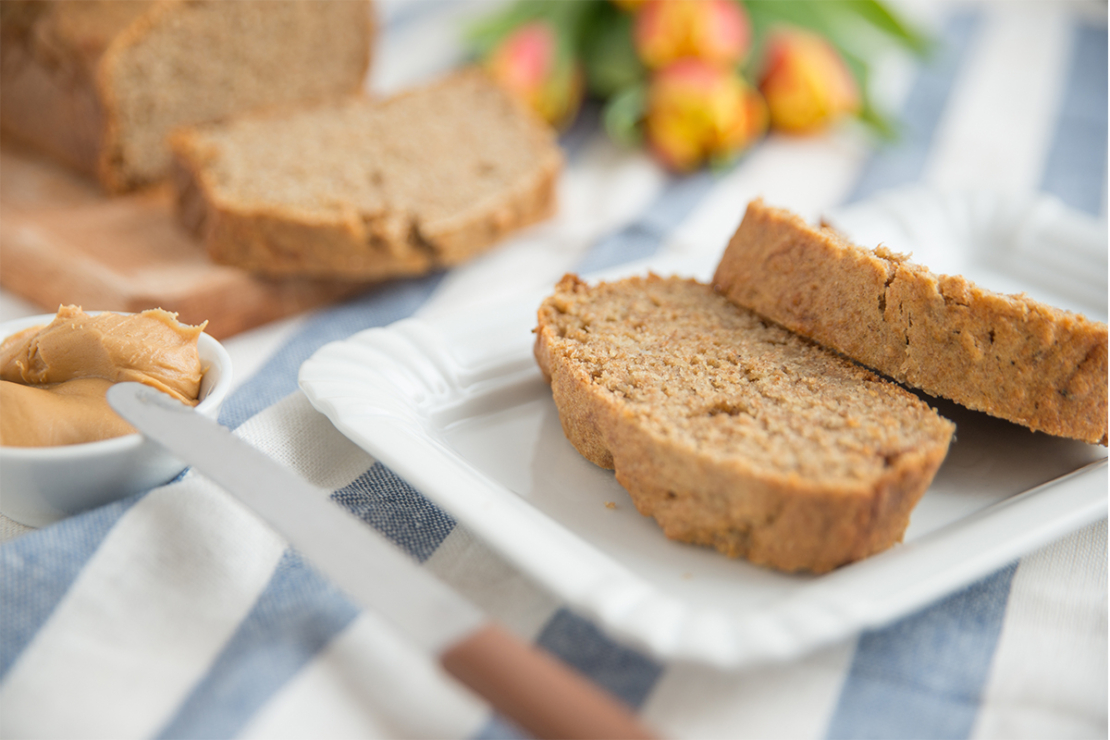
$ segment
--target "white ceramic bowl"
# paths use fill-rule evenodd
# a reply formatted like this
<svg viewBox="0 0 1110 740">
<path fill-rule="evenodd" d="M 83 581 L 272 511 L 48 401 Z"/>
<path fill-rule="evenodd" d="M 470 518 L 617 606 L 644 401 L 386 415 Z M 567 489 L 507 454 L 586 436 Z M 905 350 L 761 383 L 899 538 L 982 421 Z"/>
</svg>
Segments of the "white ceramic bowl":
<svg viewBox="0 0 1110 740">
<path fill-rule="evenodd" d="M 27 448 L 0 446 L 0 512 L 19 523 L 40 528 L 63 518 L 164 484 L 178 475 L 187 466 L 158 445 L 136 433 L 106 440 L 75 445 Z M 230 388 L 232 379 L 231 359 L 222 345 L 209 335 L 201 333 L 198 342 L 198 353 L 206 369 L 202 380 L 197 411 L 215 419 Z M 50 323 L 54 313 L 14 320 L 0 324 L 0 339 L 31 326 Z"/>
</svg>

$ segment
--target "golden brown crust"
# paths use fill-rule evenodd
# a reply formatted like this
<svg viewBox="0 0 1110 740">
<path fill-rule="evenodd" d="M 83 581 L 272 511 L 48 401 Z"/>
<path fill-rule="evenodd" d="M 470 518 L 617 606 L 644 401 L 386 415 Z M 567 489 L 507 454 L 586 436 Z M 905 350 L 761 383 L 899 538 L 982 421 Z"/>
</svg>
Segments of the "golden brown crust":
<svg viewBox="0 0 1110 740">
<path fill-rule="evenodd" d="M 557 186 L 562 161 L 556 156 L 549 156 L 538 160 L 535 172 L 513 192 L 505 194 L 497 203 L 491 204 L 480 214 L 471 214 L 438 225 L 435 230 L 425 230 L 421 236 L 434 247 L 438 263 L 446 267 L 459 264 L 482 252 L 512 232 L 543 221 L 555 215 L 557 208 Z"/>
<path fill-rule="evenodd" d="M 1050 434 L 1105 444 L 1107 431 L 1107 325 L 1047 306 L 1023 295 L 1009 296 L 986 291 L 961 277 L 937 275 L 884 249 L 868 250 L 849 243 L 829 229 L 811 227 L 788 211 L 768 207 L 753 200 L 720 262 L 713 283 L 727 298 L 899 381 L 957 403 Z"/>
<path fill-rule="evenodd" d="M 914 396 L 847 361 L 725 302 L 708 288 L 689 281 L 651 277 L 591 287 L 568 275 L 539 309 L 535 357 L 552 390 L 566 436 L 585 458 L 613 470 L 641 513 L 655 517 L 669 538 L 716 548 L 723 553 L 782 570 L 823 572 L 881 551 L 901 540 L 912 510 L 945 457 L 954 427 Z"/>
</svg>

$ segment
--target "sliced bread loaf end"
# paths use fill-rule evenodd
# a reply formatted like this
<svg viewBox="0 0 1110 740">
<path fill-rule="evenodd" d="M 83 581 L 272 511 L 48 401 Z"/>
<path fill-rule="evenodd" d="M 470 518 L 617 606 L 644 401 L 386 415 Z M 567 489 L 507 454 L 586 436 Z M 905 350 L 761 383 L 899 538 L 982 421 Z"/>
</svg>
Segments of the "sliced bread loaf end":
<svg viewBox="0 0 1110 740">
<path fill-rule="evenodd" d="M 381 102 L 354 96 L 183 131 L 173 139 L 180 217 L 186 225 L 201 233 L 214 260 L 270 275 L 302 275 L 363 280 L 418 274 L 464 261 L 513 231 L 554 214 L 555 186 L 563 162 L 552 131 L 477 70 L 465 70 L 433 84 Z"/>
<path fill-rule="evenodd" d="M 360 91 L 369 67 L 374 28 L 373 6 L 367 2 L 318 3 L 311 0 L 242 0 L 230 2 L 161 2 L 124 30 L 107 49 L 100 65 L 98 82 L 105 111 L 105 139 L 100 166 L 102 179 L 115 191 L 167 177 L 172 159 L 165 138 L 177 127 L 217 120 L 257 108 L 319 99 Z"/>
<path fill-rule="evenodd" d="M 319 3 L 312 0 L 217 0 L 137 2 L 130 0 L 98 0 L 72 3 L 5 1 L 0 10 L 3 52 L 0 56 L 0 127 L 75 168 L 97 177 L 109 192 L 121 192 L 164 179 L 169 175 L 170 155 L 165 138 L 176 127 L 216 120 L 257 107 L 281 105 L 361 90 L 369 63 L 375 30 L 372 5 L 368 1 Z"/>
<path fill-rule="evenodd" d="M 1025 295 L 1004 295 L 981 288 L 962 277 L 937 275 L 882 247 L 872 250 L 854 245 L 830 229 L 808 226 L 799 216 L 756 200 L 749 204 L 743 220 L 717 267 L 713 285 L 731 300 L 903 383 L 965 406 L 1046 433 L 1105 445 L 1107 440 L 1107 325 L 1033 300 Z"/>
<path fill-rule="evenodd" d="M 901 540 L 913 509 L 945 457 L 954 427 L 911 393 L 727 301 L 708 286 L 691 281 L 651 276 L 592 286 L 568 275 L 539 309 L 535 351 L 538 364 L 550 383 L 566 436 L 588 460 L 614 470 L 641 513 L 653 516 L 672 539 L 714 547 L 727 555 L 783 570 L 823 572 L 883 550 Z"/>
</svg>

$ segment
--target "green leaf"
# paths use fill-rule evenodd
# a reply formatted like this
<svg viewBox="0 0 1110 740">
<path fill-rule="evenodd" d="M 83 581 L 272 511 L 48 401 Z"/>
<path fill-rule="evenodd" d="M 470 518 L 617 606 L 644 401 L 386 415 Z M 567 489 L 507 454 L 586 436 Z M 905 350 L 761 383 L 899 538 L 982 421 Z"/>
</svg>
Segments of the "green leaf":
<svg viewBox="0 0 1110 740">
<path fill-rule="evenodd" d="M 825 0 L 831 5 L 839 6 L 856 17 L 865 21 L 888 37 L 898 42 L 903 46 L 920 55 L 924 54 L 931 50 L 934 42 L 927 35 L 913 28 L 897 15 L 887 6 L 877 0 Z"/>
<path fill-rule="evenodd" d="M 852 57 L 846 57 L 846 61 L 856 76 L 859 83 L 862 98 L 860 111 L 856 114 L 856 118 L 878 137 L 889 142 L 898 138 L 899 132 L 895 124 L 873 106 L 868 92 L 870 84 L 870 73 L 869 68 L 863 60 Z"/>
<path fill-rule="evenodd" d="M 779 24 L 787 24 L 822 32 L 826 29 L 825 19 L 820 6 L 831 0 L 818 0 L 814 3 L 800 0 L 744 0 L 743 4 L 747 9 L 754 26 L 758 24 L 764 32 Z"/>
<path fill-rule="evenodd" d="M 643 141 L 642 123 L 646 109 L 647 92 L 645 84 L 635 84 L 619 92 L 609 99 L 602 111 L 602 117 L 605 130 L 611 139 L 620 144 L 631 147 L 638 147 Z"/>
<path fill-rule="evenodd" d="M 543 20 L 552 25 L 560 39 L 566 39 L 573 51 L 577 52 L 581 33 L 582 19 L 606 0 L 578 0 L 572 3 L 561 0 L 519 0 L 501 11 L 479 20 L 466 28 L 463 39 L 476 57 L 485 57 L 507 36 L 520 26 L 536 20 Z"/>
<path fill-rule="evenodd" d="M 500 12 L 484 17 L 467 26 L 464 32 L 464 39 L 467 45 L 476 56 L 484 57 L 517 27 L 537 18 L 542 10 L 541 4 L 531 0 L 523 0 L 510 5 Z"/>
<path fill-rule="evenodd" d="M 606 3 L 609 7 L 608 12 L 599 13 L 592 19 L 583 41 L 583 55 L 588 91 L 599 98 L 607 98 L 646 79 L 647 71 L 637 55 L 633 42 L 631 16 Z"/>
<path fill-rule="evenodd" d="M 768 34 L 777 26 L 789 24 L 821 34 L 842 52 L 862 55 L 869 52 L 866 39 L 860 33 L 862 24 L 900 46 L 920 55 L 932 50 L 933 42 L 928 37 L 912 28 L 878 0 L 743 0 L 751 19 L 757 48 L 753 50 L 758 57 L 749 62 L 750 67 L 756 67 Z"/>
<path fill-rule="evenodd" d="M 881 139 L 888 142 L 896 141 L 901 135 L 900 127 L 868 104 L 865 104 L 857 116 L 858 120 Z"/>
<path fill-rule="evenodd" d="M 734 152 L 727 154 L 719 154 L 711 156 L 707 163 L 710 170 L 715 176 L 721 176 L 727 173 L 741 158 L 745 152 Z"/>
<path fill-rule="evenodd" d="M 819 7 L 825 0 L 810 2 L 799 0 L 745 0 L 741 3 L 747 10 L 752 26 L 753 46 L 744 67 L 745 76 L 757 82 L 761 69 L 767 41 L 774 30 L 781 27 L 795 27 L 811 31 L 832 40 L 832 31 L 824 14 Z"/>
<path fill-rule="evenodd" d="M 865 55 L 869 51 L 859 37 L 859 23 L 866 22 L 901 45 L 916 51 L 918 46 L 927 48 L 928 41 L 911 30 L 878 2 L 871 0 L 745 0 L 753 26 L 753 34 L 759 42 L 756 52 L 762 55 L 767 36 L 776 26 L 789 25 L 802 28 L 819 34 L 825 38 L 839 51 L 861 92 L 861 108 L 856 118 L 873 133 L 886 141 L 898 137 L 898 128 L 872 105 L 869 87 L 870 67 Z M 759 61 L 753 60 L 749 64 L 753 78 L 758 72 Z"/>
</svg>

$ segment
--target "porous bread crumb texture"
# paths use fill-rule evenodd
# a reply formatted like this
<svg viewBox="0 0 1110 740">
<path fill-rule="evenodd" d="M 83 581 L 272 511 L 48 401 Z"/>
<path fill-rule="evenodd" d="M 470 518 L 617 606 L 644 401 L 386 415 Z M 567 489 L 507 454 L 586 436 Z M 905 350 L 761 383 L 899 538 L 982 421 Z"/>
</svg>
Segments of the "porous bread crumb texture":
<svg viewBox="0 0 1110 740">
<path fill-rule="evenodd" d="M 1105 445 L 1107 440 L 1107 326 L 1019 295 L 1003 295 L 980 288 L 962 277 L 937 275 L 882 247 L 873 251 L 850 243 L 831 229 L 811 227 L 795 214 L 755 201 L 749 204 L 743 220 L 720 261 L 713 282 L 718 290 L 735 302 L 901 382 L 965 406 L 1049 434 Z"/>
<path fill-rule="evenodd" d="M 901 540 L 913 508 L 944 459 L 954 427 L 910 392 L 725 300 L 705 284 L 651 275 L 592 286 L 567 275 L 539 309 L 535 356 L 551 387 L 566 436 L 589 461 L 614 470 L 641 513 L 655 517 L 669 538 L 713 547 L 728 555 L 779 569 L 823 572 L 878 552 Z"/>
<path fill-rule="evenodd" d="M 2 117 L 5 130 L 38 146 L 72 166 L 98 176 L 107 190 L 118 193 L 166 178 L 171 158 L 164 139 L 176 127 L 221 119 L 242 111 L 354 92 L 361 87 L 367 71 L 374 28 L 369 2 L 320 3 L 307 0 L 213 2 L 173 0 L 134 2 L 100 0 L 95 2 L 45 3 L 5 2 Z"/>
<path fill-rule="evenodd" d="M 379 102 L 358 95 L 183 131 L 171 142 L 177 157 L 178 212 L 183 222 L 204 237 L 213 260 L 271 275 L 305 275 L 363 280 L 418 274 L 462 262 L 495 243 L 507 233 L 550 216 L 555 210 L 555 184 L 563 163 L 553 132 L 478 70 L 464 70 L 431 85 Z"/>
</svg>

